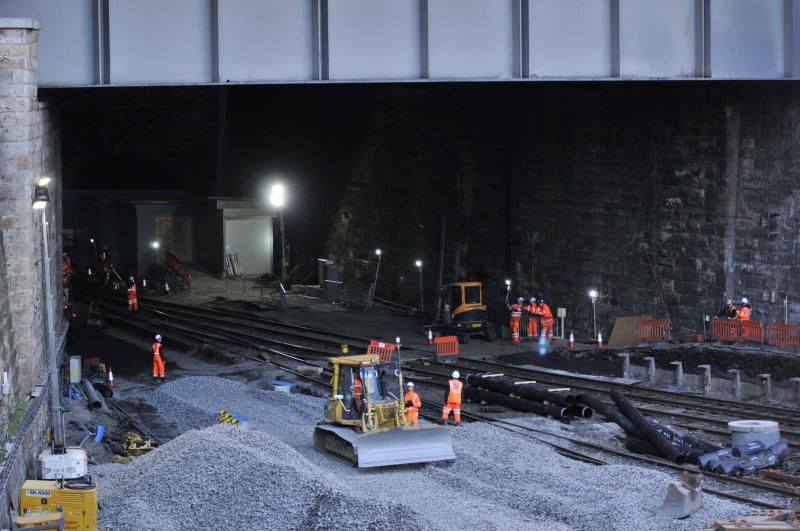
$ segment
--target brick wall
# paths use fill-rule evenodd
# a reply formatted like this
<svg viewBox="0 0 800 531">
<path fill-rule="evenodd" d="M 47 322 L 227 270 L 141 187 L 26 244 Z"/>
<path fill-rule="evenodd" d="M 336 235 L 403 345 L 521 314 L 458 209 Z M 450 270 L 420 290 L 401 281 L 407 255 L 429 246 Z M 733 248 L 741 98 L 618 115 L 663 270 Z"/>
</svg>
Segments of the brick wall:
<svg viewBox="0 0 800 531">
<path fill-rule="evenodd" d="M 43 229 L 41 212 L 32 210 L 33 183 L 43 176 L 51 177 L 50 191 L 51 205 L 44 211 L 50 220 L 47 229 L 53 287 L 56 295 L 52 301 L 56 330 L 61 330 L 63 323 L 60 308 L 61 219 L 60 196 L 60 133 L 55 112 L 37 100 L 36 70 L 36 45 L 38 24 L 28 19 L 1 19 L 0 24 L 0 236 L 0 371 L 8 371 L 12 395 L 0 398 L 0 441 L 5 442 L 8 425 L 8 416 L 32 391 L 46 364 L 46 331 L 42 241 Z M 30 463 L 24 460 L 15 470 L 27 467 Z"/>
<path fill-rule="evenodd" d="M 405 267 L 418 255 L 436 265 L 440 213 L 448 220 L 445 280 L 472 277 L 486 280 L 488 298 L 501 307 L 504 277 L 514 279 L 514 292 L 529 296 L 533 268 L 533 292 L 546 298 L 551 306 L 567 306 L 569 327 L 586 334 L 591 328 L 591 306 L 586 293 L 593 286 L 602 292 L 598 303 L 599 325 L 608 331 L 615 316 L 648 313 L 671 318 L 679 330 L 702 330 L 702 315 L 715 312 L 723 296 L 751 298 L 756 317 L 773 321 L 783 314 L 782 295 L 789 294 L 790 320 L 800 320 L 800 281 L 796 258 L 800 226 L 798 174 L 800 102 L 791 83 L 540 83 L 386 90 L 369 123 L 327 243 L 332 256 L 370 258 L 373 247 L 382 246 L 385 262 Z M 387 269 L 378 291 L 399 299 L 413 292 L 408 271 L 393 274 Z M 431 267 L 425 283 L 432 285 Z"/>
</svg>

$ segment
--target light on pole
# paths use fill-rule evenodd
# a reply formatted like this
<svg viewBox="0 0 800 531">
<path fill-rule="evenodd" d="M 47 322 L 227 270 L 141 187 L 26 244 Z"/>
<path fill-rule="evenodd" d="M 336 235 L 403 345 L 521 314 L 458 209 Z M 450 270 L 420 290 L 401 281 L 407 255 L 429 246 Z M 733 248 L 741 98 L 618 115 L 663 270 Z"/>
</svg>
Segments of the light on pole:
<svg viewBox="0 0 800 531">
<path fill-rule="evenodd" d="M 382 251 L 379 247 L 374 251 L 377 258 L 377 264 L 376 269 L 375 276 L 372 288 L 372 292 L 370 296 L 369 307 L 371 308 L 375 295 L 376 291 L 380 268 L 382 255 Z"/>
<path fill-rule="evenodd" d="M 281 238 L 281 282 L 284 286 L 287 282 L 288 278 L 286 255 L 285 230 L 284 226 L 283 207 L 285 203 L 285 190 L 282 184 L 276 183 L 271 188 L 269 198 L 270 203 L 279 210 L 279 218 Z"/>
<path fill-rule="evenodd" d="M 512 282 L 511 279 L 505 279 L 506 291 L 506 304 L 509 304 L 509 300 L 511 285 Z"/>
<path fill-rule="evenodd" d="M 46 187 L 52 179 L 48 177 L 43 177 L 36 182 L 32 207 L 35 210 L 41 210 L 43 248 L 46 297 L 46 308 L 45 308 L 47 327 L 48 366 L 50 374 L 50 394 L 53 423 L 53 454 L 65 454 L 65 443 L 59 385 L 59 374 L 55 341 L 53 296 L 51 278 L 51 269 L 49 252 L 47 211 L 46 207 L 50 201 L 49 191 Z"/>
<path fill-rule="evenodd" d="M 596 315 L 596 302 L 598 295 L 597 289 L 590 289 L 588 293 L 591 299 L 592 303 L 593 324 L 594 338 L 597 338 Z"/>
<path fill-rule="evenodd" d="M 150 242 L 150 248 L 152 249 L 154 258 L 154 264 L 158 263 L 159 252 L 160 246 L 160 242 L 156 240 Z"/>
<path fill-rule="evenodd" d="M 423 285 L 423 274 L 422 270 L 423 262 L 418 259 L 415 261 L 415 265 L 418 269 L 419 273 L 420 298 L 420 313 L 423 313 L 424 304 Z"/>
<path fill-rule="evenodd" d="M 96 270 L 100 270 L 97 267 L 99 258 L 96 246 L 96 243 L 94 238 L 90 238 L 89 241 L 92 246 L 94 254 Z"/>
</svg>

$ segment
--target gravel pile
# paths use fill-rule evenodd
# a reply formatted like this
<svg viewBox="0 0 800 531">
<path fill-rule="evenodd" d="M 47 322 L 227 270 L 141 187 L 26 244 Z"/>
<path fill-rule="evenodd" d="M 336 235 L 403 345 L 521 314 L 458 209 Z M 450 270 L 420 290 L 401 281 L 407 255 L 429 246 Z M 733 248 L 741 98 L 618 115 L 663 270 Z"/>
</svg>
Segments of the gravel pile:
<svg viewBox="0 0 800 531">
<path fill-rule="evenodd" d="M 105 465 L 95 468 L 101 491 L 101 524 L 115 530 L 275 529 L 332 529 L 349 522 L 358 522 L 359 529 L 428 529 L 432 525 L 408 507 L 398 504 L 356 498 L 323 471 L 312 465 L 292 448 L 262 432 L 238 430 L 230 426 L 217 425 L 206 429 L 190 431 L 158 449 L 126 465 Z"/>
<path fill-rule="evenodd" d="M 697 529 L 717 518 L 737 516 L 750 508 L 710 496 L 705 496 L 705 507 L 689 518 L 677 521 L 656 516 L 668 484 L 678 476 L 628 465 L 597 466 L 565 458 L 542 443 L 483 424 L 471 424 L 452 430 L 457 461 L 447 465 L 420 465 L 360 471 L 313 450 L 313 428 L 322 415 L 323 399 L 266 391 L 233 381 L 210 377 L 191 377 L 170 382 L 149 395 L 148 401 L 183 430 L 211 424 L 220 408 L 248 418 L 251 432 L 264 432 L 291 447 L 295 461 L 304 463 L 297 472 L 297 482 L 302 485 L 307 475 L 324 479 L 334 492 L 349 492 L 359 497 L 362 503 L 404 504 L 411 520 L 422 529 L 478 528 L 483 529 L 583 529 L 595 531 L 617 529 L 655 530 L 664 529 Z M 108 491 L 106 505 L 125 502 L 130 512 L 137 505 L 118 492 L 130 473 L 120 468 L 113 480 L 100 486 Z M 294 498 L 298 489 L 289 480 L 266 491 L 280 499 Z M 287 520 L 275 520 L 286 527 L 307 525 L 308 513 L 295 508 Z M 195 463 L 190 453 L 180 467 L 192 467 L 202 479 L 204 468 L 215 465 L 203 459 Z M 335 528 L 360 526 L 357 511 L 331 526 Z M 266 473 L 230 474 L 239 481 Z M 143 514 L 149 511 L 154 499 L 144 497 Z M 537 417 L 556 431 L 560 425 Z M 248 454 L 243 450 L 233 448 L 225 452 Z M 164 479 L 159 488 L 177 483 Z M 251 492 L 262 492 L 260 487 L 253 487 Z M 234 499 L 225 493 L 219 499 Z M 399 520 L 388 526 L 397 527 Z M 184 439 L 180 438 L 163 449 Z"/>
</svg>

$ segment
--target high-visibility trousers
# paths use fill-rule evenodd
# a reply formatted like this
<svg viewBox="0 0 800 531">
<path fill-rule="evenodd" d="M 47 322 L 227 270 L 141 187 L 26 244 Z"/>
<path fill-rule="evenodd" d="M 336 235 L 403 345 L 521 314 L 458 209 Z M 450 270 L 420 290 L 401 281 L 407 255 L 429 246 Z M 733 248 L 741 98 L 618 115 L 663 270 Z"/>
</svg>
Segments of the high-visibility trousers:
<svg viewBox="0 0 800 531">
<path fill-rule="evenodd" d="M 128 302 L 128 307 L 129 311 L 138 311 L 138 300 L 136 299 L 129 299 Z"/>
<path fill-rule="evenodd" d="M 547 338 L 552 340 L 553 335 L 553 331 L 555 319 L 551 317 L 549 318 L 542 318 L 542 327 L 545 332 L 546 330 Z"/>
<path fill-rule="evenodd" d="M 165 369 L 164 364 L 162 357 L 158 354 L 154 354 L 153 359 L 153 378 L 164 378 Z"/>
<path fill-rule="evenodd" d="M 538 319 L 534 317 L 530 317 L 528 320 L 528 338 L 536 338 L 538 335 Z"/>
<path fill-rule="evenodd" d="M 512 335 L 512 340 L 515 344 L 520 342 L 520 317 L 511 317 L 510 322 L 510 327 Z"/>
<path fill-rule="evenodd" d="M 407 417 L 411 420 L 412 425 L 417 425 L 418 423 L 418 417 L 419 415 L 418 408 L 412 407 L 408 408 L 406 408 L 406 413 Z"/>
<path fill-rule="evenodd" d="M 460 408 L 461 404 L 448 402 L 448 403 L 444 405 L 442 412 L 442 418 L 445 422 L 449 419 L 449 415 L 451 410 L 455 421 L 458 425 L 461 421 L 461 410 Z"/>
</svg>

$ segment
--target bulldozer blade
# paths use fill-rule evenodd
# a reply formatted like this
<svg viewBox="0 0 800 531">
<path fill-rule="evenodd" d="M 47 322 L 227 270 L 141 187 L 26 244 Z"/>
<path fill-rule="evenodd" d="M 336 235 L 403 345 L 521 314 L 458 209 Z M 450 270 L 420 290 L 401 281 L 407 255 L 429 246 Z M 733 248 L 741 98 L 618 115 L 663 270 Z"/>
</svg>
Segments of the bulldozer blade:
<svg viewBox="0 0 800 531">
<path fill-rule="evenodd" d="M 406 427 L 373 433 L 359 434 L 347 427 L 330 424 L 319 424 L 315 431 L 315 442 L 318 449 L 334 454 L 361 468 L 454 460 L 456 457 L 453 450 L 449 430 L 444 427 L 430 424 L 420 425 L 416 427 Z"/>
</svg>

